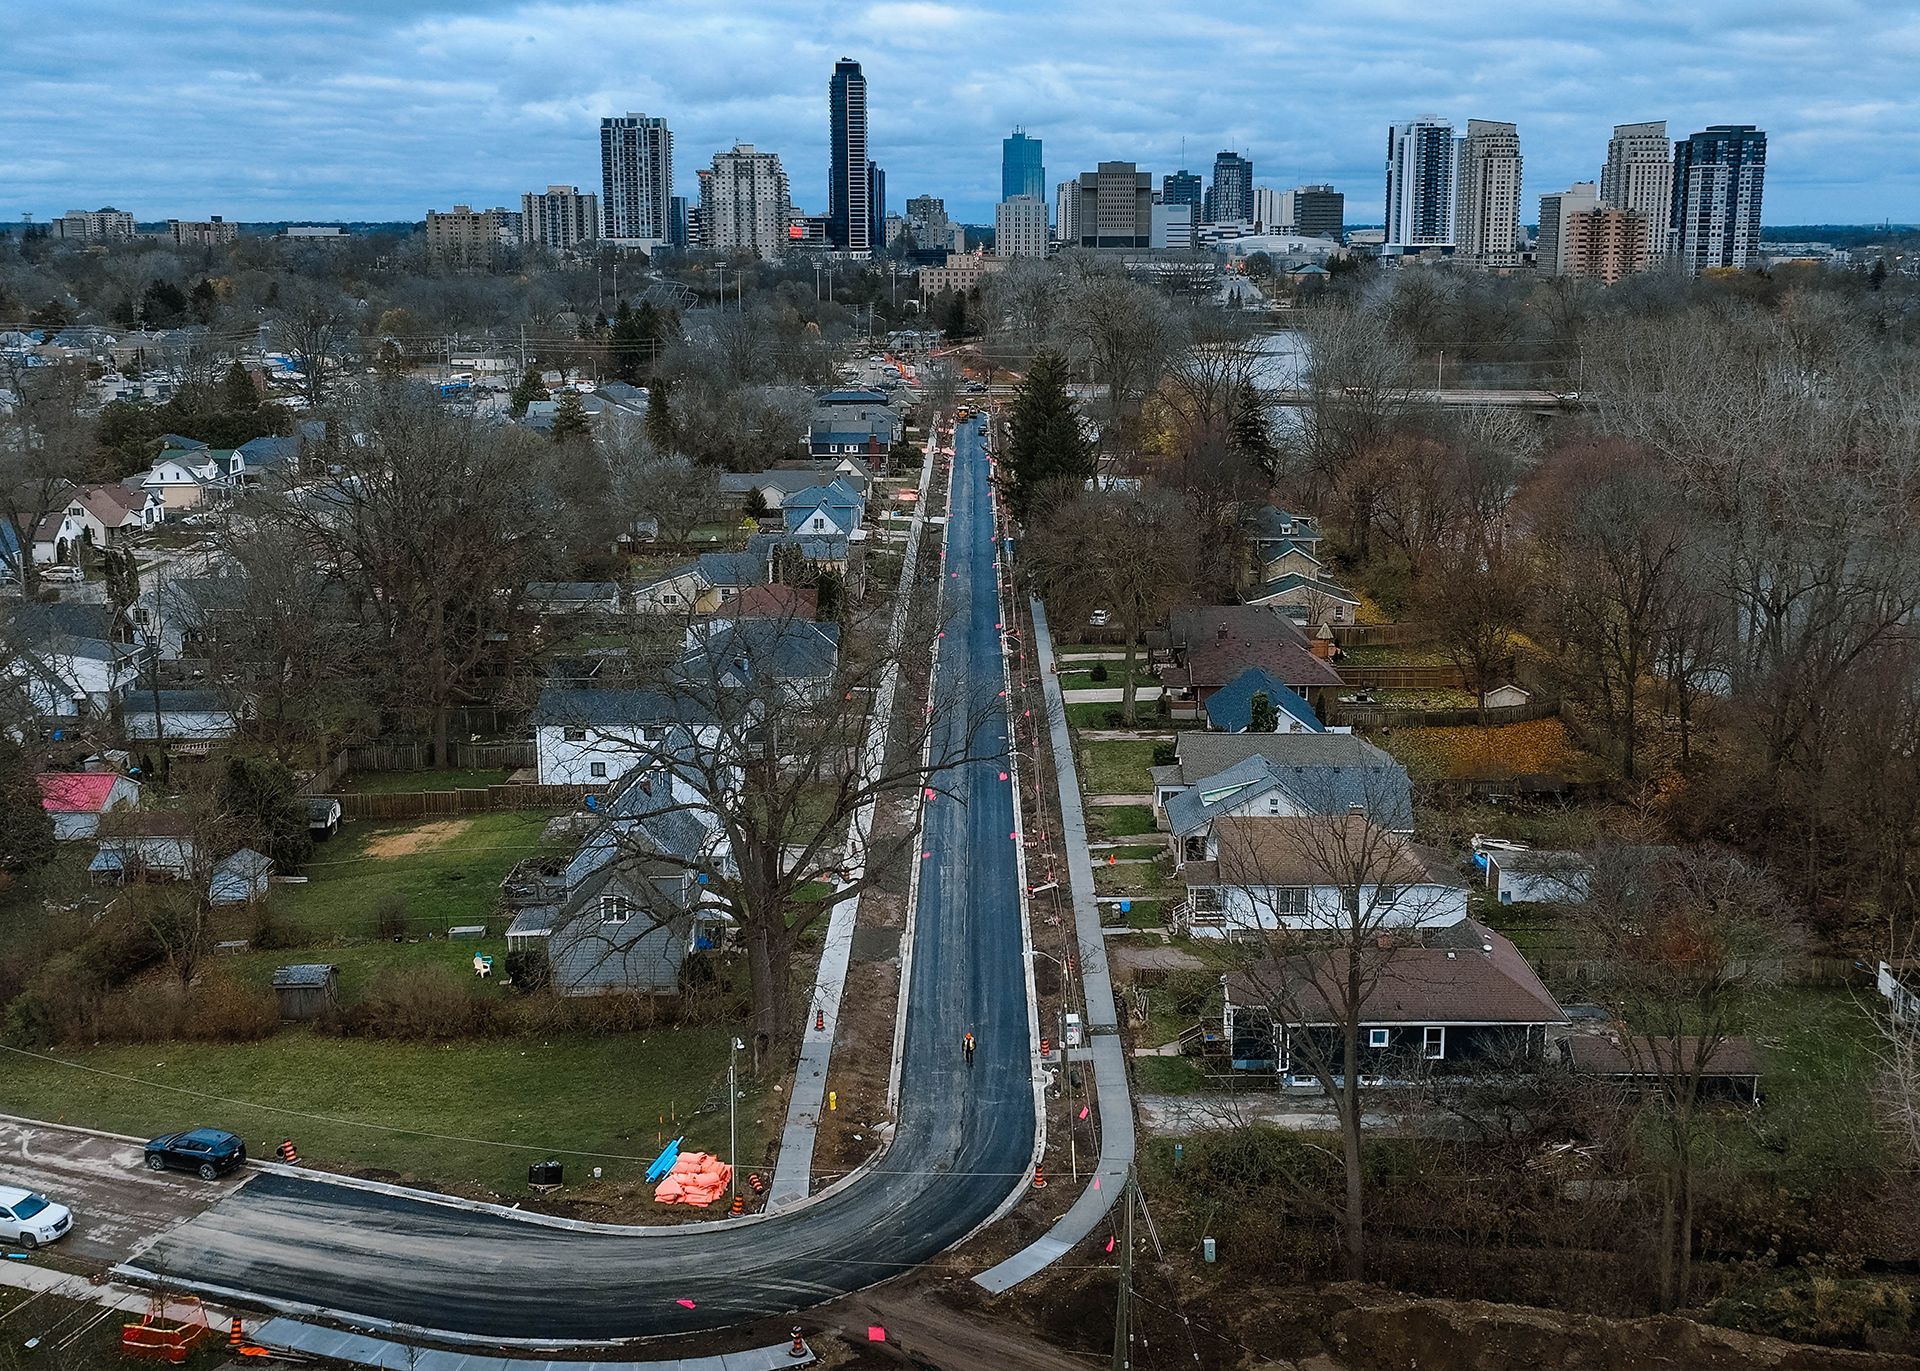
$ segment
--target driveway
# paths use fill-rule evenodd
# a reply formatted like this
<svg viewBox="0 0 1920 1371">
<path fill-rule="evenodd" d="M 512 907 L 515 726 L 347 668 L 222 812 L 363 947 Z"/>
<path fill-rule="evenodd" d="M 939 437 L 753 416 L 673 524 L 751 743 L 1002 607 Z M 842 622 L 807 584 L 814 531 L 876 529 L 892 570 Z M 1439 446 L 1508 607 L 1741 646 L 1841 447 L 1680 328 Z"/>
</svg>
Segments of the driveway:
<svg viewBox="0 0 1920 1371">
<path fill-rule="evenodd" d="M 945 703 L 939 753 L 973 727 L 973 750 L 988 754 L 942 782 L 956 794 L 929 809 L 912 961 L 897 1139 L 874 1171 L 802 1210 L 699 1230 L 585 1231 L 282 1174 L 262 1175 L 221 1205 L 155 1243 L 138 1266 L 276 1303 L 311 1305 L 470 1339 L 593 1342 L 714 1327 L 814 1305 L 914 1268 L 970 1234 L 1029 1180 L 1035 1129 L 1033 1071 L 1010 785 L 1003 777 L 1006 728 L 990 502 L 980 421 L 958 433 L 943 591 L 946 626 L 935 689 Z M 978 1035 L 977 1061 L 967 1069 L 959 1045 L 967 1030 Z"/>
<path fill-rule="evenodd" d="M 101 1267 L 124 1261 L 137 1249 L 169 1229 L 198 1215 L 235 1188 L 238 1178 L 209 1183 L 178 1172 L 154 1174 L 145 1170 L 139 1145 L 57 1126 L 0 1118 L 0 1183 L 33 1189 L 74 1210 L 76 1226 L 56 1246 L 61 1255 Z"/>
</svg>

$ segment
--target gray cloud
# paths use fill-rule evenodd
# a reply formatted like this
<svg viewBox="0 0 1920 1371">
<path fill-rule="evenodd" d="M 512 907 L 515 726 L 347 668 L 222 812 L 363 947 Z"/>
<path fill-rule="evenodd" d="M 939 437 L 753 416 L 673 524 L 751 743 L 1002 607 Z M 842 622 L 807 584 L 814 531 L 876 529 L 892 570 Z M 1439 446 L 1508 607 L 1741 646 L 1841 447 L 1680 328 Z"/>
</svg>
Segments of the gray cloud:
<svg viewBox="0 0 1920 1371">
<path fill-rule="evenodd" d="M 891 201 L 932 191 L 967 218 L 988 218 L 998 191 L 999 140 L 1015 122 L 1045 140 L 1048 175 L 1055 182 L 1108 157 L 1204 171 L 1223 146 L 1250 152 L 1262 183 L 1332 180 L 1347 192 L 1351 222 L 1378 217 L 1385 125 L 1418 114 L 1509 119 L 1520 124 L 1529 198 L 1596 175 L 1611 123 L 1665 117 L 1678 135 L 1713 122 L 1756 122 L 1770 132 L 1766 219 L 1772 223 L 1920 218 L 1920 12 L 1912 5 L 1739 3 L 1669 4 L 1595 0 L 1574 10 L 1386 0 L 1220 9 L 1174 0 L 1071 4 L 984 0 L 889 0 L 832 8 L 786 1 L 727 7 L 687 0 L 641 4 L 522 0 L 335 0 L 313 5 L 233 0 L 0 0 L 8 31 L 0 66 L 0 220 L 113 202 L 145 219 L 220 213 L 237 218 L 413 218 L 430 206 L 507 203 L 550 182 L 595 183 L 599 117 L 634 109 L 670 119 L 682 191 L 713 151 L 740 139 L 781 152 L 800 204 L 824 208 L 827 75 L 841 54 L 861 59 L 870 78 L 873 153 L 887 169 Z"/>
</svg>

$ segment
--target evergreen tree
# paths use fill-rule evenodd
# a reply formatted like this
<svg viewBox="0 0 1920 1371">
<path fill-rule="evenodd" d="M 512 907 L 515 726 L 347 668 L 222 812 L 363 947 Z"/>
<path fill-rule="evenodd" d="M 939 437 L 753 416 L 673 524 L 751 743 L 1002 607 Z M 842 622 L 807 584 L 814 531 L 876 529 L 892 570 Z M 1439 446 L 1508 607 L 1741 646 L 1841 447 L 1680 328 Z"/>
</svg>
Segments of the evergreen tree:
<svg viewBox="0 0 1920 1371">
<path fill-rule="evenodd" d="M 1278 462 L 1278 451 L 1271 434 L 1266 407 L 1252 383 L 1244 381 L 1237 389 L 1233 399 L 1229 441 L 1234 451 L 1259 469 L 1268 482 L 1274 479 Z"/>
<path fill-rule="evenodd" d="M 283 874 L 296 870 L 311 854 L 312 844 L 305 804 L 294 776 L 283 763 L 266 757 L 232 757 L 221 783 L 219 802 L 221 811 L 232 820 L 240 841 L 269 855 Z"/>
<path fill-rule="evenodd" d="M 671 454 L 675 448 L 676 434 L 674 421 L 670 406 L 669 383 L 663 378 L 655 377 L 650 385 L 645 422 L 646 437 L 661 454 Z"/>
<path fill-rule="evenodd" d="M 530 366 L 510 393 L 509 400 L 510 413 L 516 418 L 524 416 L 530 404 L 535 401 L 548 398 L 546 389 L 542 383 L 538 369 Z"/>
<path fill-rule="evenodd" d="M 252 379 L 244 367 L 237 361 L 230 366 L 221 383 L 220 406 L 232 414 L 251 413 L 259 407 L 261 399 Z"/>
<path fill-rule="evenodd" d="M 219 300 L 218 292 L 209 279 L 203 278 L 190 293 L 190 306 L 196 321 L 204 325 L 211 323 Z"/>
<path fill-rule="evenodd" d="M 569 389 L 561 393 L 551 429 L 551 436 L 556 444 L 591 440 L 591 427 L 580 396 L 577 391 Z"/>
<path fill-rule="evenodd" d="M 946 336 L 950 339 L 958 339 L 964 337 L 968 330 L 968 318 L 965 294 L 956 290 L 948 297 L 943 314 L 943 326 Z"/>
<path fill-rule="evenodd" d="M 1262 690 L 1255 693 L 1251 698 L 1249 732 L 1256 733 L 1274 733 L 1278 726 L 1277 711 L 1266 691 Z"/>
<path fill-rule="evenodd" d="M 1025 520 L 1034 514 L 1048 487 L 1066 482 L 1078 487 L 1095 473 L 1095 453 L 1082 427 L 1078 410 L 1066 387 L 1067 365 L 1058 353 L 1043 351 L 1035 356 L 1015 399 L 1005 465 L 1010 478 L 1009 505 L 1016 518 Z"/>
<path fill-rule="evenodd" d="M 5 731 L 0 729 L 0 869 L 17 875 L 47 865 L 56 853 L 52 820 L 42 804 L 33 763 L 29 753 Z"/>
</svg>

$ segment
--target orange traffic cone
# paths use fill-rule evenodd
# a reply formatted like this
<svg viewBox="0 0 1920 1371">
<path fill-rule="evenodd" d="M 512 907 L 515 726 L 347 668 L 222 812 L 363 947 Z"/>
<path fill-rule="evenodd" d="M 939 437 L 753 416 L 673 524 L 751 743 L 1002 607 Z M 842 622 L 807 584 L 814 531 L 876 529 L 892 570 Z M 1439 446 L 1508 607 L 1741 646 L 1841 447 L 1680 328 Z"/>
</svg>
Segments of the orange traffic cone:
<svg viewBox="0 0 1920 1371">
<path fill-rule="evenodd" d="M 1034 1176 L 1031 1187 L 1037 1189 L 1046 1187 L 1042 1166 L 1036 1165 Z"/>
<path fill-rule="evenodd" d="M 823 1008 L 817 1008 L 815 1026 L 816 1031 L 823 1031 L 825 1026 Z"/>
<path fill-rule="evenodd" d="M 286 1164 L 293 1165 L 298 1164 L 300 1159 L 295 1146 L 291 1139 L 284 1139 L 276 1151 L 280 1161 Z"/>
<path fill-rule="evenodd" d="M 731 1213 L 734 1215 L 739 1215 L 743 1213 L 745 1208 L 745 1201 L 744 1197 L 736 1194 L 733 1198 L 731 1206 Z"/>
<path fill-rule="evenodd" d="M 229 1349 L 238 1349 L 244 1344 L 243 1325 L 241 1318 L 233 1317 L 230 1322 L 230 1326 L 226 1344 Z"/>
<path fill-rule="evenodd" d="M 792 1358 L 798 1358 L 805 1357 L 810 1355 L 802 1336 L 802 1331 L 798 1326 L 794 1326 L 791 1331 L 792 1340 L 788 1355 Z"/>
</svg>

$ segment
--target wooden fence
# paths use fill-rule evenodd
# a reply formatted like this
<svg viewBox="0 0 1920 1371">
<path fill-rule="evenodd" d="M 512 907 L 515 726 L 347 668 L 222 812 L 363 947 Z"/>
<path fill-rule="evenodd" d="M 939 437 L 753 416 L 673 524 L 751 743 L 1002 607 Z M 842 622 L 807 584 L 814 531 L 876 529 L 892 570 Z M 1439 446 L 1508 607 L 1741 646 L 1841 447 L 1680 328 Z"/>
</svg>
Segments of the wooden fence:
<svg viewBox="0 0 1920 1371">
<path fill-rule="evenodd" d="M 1336 643 L 1342 647 L 1393 646 L 1405 646 L 1432 641 L 1435 635 L 1433 629 L 1426 625 L 1402 622 L 1376 625 L 1332 625 L 1331 629 Z"/>
<path fill-rule="evenodd" d="M 1489 726 L 1527 722 L 1559 715 L 1561 705 L 1557 701 L 1538 699 L 1519 705 L 1487 708 L 1483 719 L 1480 711 L 1472 707 L 1421 709 L 1399 708 L 1377 704 L 1357 704 L 1336 699 L 1331 710 L 1334 722 L 1362 729 L 1477 726 L 1484 722 Z"/>
<path fill-rule="evenodd" d="M 1454 664 L 1392 665 L 1352 665 L 1342 662 L 1334 665 L 1346 686 L 1358 689 L 1464 689 L 1468 686 L 1465 673 Z"/>
<path fill-rule="evenodd" d="M 534 765 L 536 761 L 535 743 L 530 739 L 487 742 L 449 741 L 447 757 L 437 764 L 441 766 L 476 769 L 489 768 L 507 769 Z M 407 742 L 384 742 L 351 746 L 344 750 L 350 770 L 358 772 L 386 772 L 423 770 L 436 765 L 431 756 L 431 744 L 418 740 Z"/>
<path fill-rule="evenodd" d="M 485 787 L 435 791 L 363 794 L 347 793 L 330 796 L 340 804 L 343 819 L 402 820 L 457 816 L 500 811 L 578 807 L 586 797 L 605 793 L 605 786 L 518 784 L 507 783 Z"/>
</svg>

